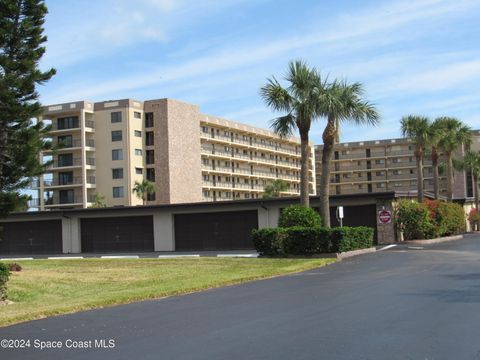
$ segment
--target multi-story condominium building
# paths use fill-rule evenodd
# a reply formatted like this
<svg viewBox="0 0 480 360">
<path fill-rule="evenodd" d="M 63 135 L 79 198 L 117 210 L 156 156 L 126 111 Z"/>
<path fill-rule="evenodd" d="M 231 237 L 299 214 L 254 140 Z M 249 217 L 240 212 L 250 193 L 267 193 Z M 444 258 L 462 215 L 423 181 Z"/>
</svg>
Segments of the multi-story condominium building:
<svg viewBox="0 0 480 360">
<path fill-rule="evenodd" d="M 335 145 L 333 158 L 331 162 L 330 185 L 330 194 L 346 194 L 397 191 L 406 191 L 413 192 L 417 190 L 416 163 L 414 152 L 415 146 L 410 139 L 400 139 L 377 140 L 358 142 L 340 143 Z M 454 171 L 454 197 L 463 198 L 472 196 L 472 179 L 470 173 Z M 423 160 L 424 164 L 424 188 L 427 194 L 433 192 L 433 174 L 430 156 L 427 151 Z M 316 181 L 318 187 L 320 183 L 322 144 L 315 147 L 316 157 Z M 446 178 L 444 172 L 440 176 L 439 188 L 441 196 L 446 194 Z M 473 138 L 472 149 L 479 150 L 480 131 L 473 131 Z M 455 156 L 458 160 L 463 157 L 464 148 L 460 147 Z M 440 162 L 445 161 L 442 156 Z"/>
<path fill-rule="evenodd" d="M 50 136 L 54 145 L 58 145 L 58 150 L 42 152 L 41 156 L 44 161 L 52 161 L 47 171 L 35 185 L 39 192 L 39 197 L 33 204 L 41 209 L 88 207 L 95 201 L 95 194 L 103 195 L 108 206 L 139 205 L 143 202 L 132 193 L 135 182 L 146 179 L 154 183 L 156 192 L 148 197 L 148 204 L 161 204 L 257 198 L 262 196 L 265 186 L 277 179 L 284 179 L 289 187 L 282 195 L 294 196 L 299 194 L 300 153 L 300 141 L 295 138 L 281 138 L 270 131 L 200 113 L 198 106 L 169 99 L 139 101 L 123 99 L 95 103 L 84 101 L 46 106 L 41 119 L 52 124 Z M 310 194 L 315 194 L 315 174 L 314 149 L 311 145 L 310 168 Z"/>
</svg>

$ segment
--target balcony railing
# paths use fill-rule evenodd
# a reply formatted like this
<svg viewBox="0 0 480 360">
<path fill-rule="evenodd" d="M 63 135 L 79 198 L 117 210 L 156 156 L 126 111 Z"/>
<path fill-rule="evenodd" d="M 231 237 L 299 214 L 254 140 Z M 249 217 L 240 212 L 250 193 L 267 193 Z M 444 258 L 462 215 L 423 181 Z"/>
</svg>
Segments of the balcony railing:
<svg viewBox="0 0 480 360">
<path fill-rule="evenodd" d="M 82 159 L 80 158 L 73 158 L 69 160 L 61 160 L 63 161 L 54 160 L 49 167 L 50 168 L 59 168 L 63 167 L 80 166 L 82 165 Z"/>
</svg>

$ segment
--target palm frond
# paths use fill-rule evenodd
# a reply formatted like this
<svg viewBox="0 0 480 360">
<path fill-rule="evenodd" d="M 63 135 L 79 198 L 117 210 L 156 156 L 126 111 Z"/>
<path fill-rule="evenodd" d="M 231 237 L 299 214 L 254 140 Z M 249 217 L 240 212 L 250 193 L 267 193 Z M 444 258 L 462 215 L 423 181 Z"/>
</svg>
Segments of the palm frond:
<svg viewBox="0 0 480 360">
<path fill-rule="evenodd" d="M 281 86 L 274 76 L 271 78 L 267 79 L 267 84 L 260 89 L 260 94 L 266 105 L 276 111 L 290 111 L 293 100 L 288 91 Z"/>
<path fill-rule="evenodd" d="M 274 132 L 280 136 L 281 138 L 287 137 L 292 135 L 297 125 L 296 126 L 295 116 L 293 116 L 290 112 L 289 114 L 277 118 L 272 120 L 271 122 L 271 126 Z"/>
</svg>

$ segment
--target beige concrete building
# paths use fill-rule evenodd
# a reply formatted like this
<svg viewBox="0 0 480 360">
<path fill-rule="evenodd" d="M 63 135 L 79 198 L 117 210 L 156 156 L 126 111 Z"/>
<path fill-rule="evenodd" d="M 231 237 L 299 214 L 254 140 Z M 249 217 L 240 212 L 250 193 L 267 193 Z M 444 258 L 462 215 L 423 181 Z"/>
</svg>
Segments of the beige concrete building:
<svg viewBox="0 0 480 360">
<path fill-rule="evenodd" d="M 281 195 L 290 196 L 299 195 L 300 149 L 300 140 L 295 138 L 281 138 L 272 132 L 208 115 L 202 114 L 197 106 L 170 99 L 149 100 L 144 102 L 128 99 L 94 103 L 85 101 L 45 106 L 42 119 L 53 124 L 50 134 L 53 145 L 61 145 L 57 151 L 45 151 L 40 155 L 44 161 L 51 161 L 48 171 L 34 184 L 40 195 L 31 204 L 41 209 L 76 208 L 89 207 L 95 200 L 95 194 L 103 195 L 108 206 L 139 205 L 143 202 L 132 193 L 135 181 L 146 179 L 155 183 L 156 192 L 148 197 L 148 204 L 163 204 L 257 198 L 261 197 L 265 187 L 278 178 L 287 181 L 288 189 Z M 310 194 L 316 194 L 314 150 L 312 145 L 310 161 Z"/>
<path fill-rule="evenodd" d="M 331 195 L 399 191 L 415 192 L 417 188 L 416 179 L 416 162 L 414 154 L 415 145 L 408 139 L 393 139 L 343 143 L 335 144 L 334 153 L 331 163 L 330 190 Z M 471 175 L 465 172 L 454 172 L 454 198 L 464 198 L 473 196 Z M 430 156 L 426 154 L 424 158 L 424 188 L 427 194 L 433 192 L 433 173 Z M 316 157 L 316 181 L 318 187 L 320 183 L 322 145 L 315 147 Z M 473 138 L 472 149 L 480 150 L 480 131 L 473 131 Z M 446 175 L 441 173 L 439 186 L 441 195 L 446 195 Z M 464 150 L 462 146 L 455 155 L 458 160 L 463 157 Z M 442 156 L 440 162 L 444 161 Z"/>
</svg>

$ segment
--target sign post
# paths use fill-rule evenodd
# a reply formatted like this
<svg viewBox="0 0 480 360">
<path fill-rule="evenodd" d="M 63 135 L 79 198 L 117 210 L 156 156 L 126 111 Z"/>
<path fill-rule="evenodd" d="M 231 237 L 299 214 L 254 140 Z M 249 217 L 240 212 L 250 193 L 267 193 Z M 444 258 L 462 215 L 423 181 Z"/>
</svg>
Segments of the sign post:
<svg viewBox="0 0 480 360">
<path fill-rule="evenodd" d="M 392 219 L 392 215 L 390 211 L 383 209 L 378 213 L 378 220 L 380 224 L 387 224 L 391 223 Z"/>
</svg>

